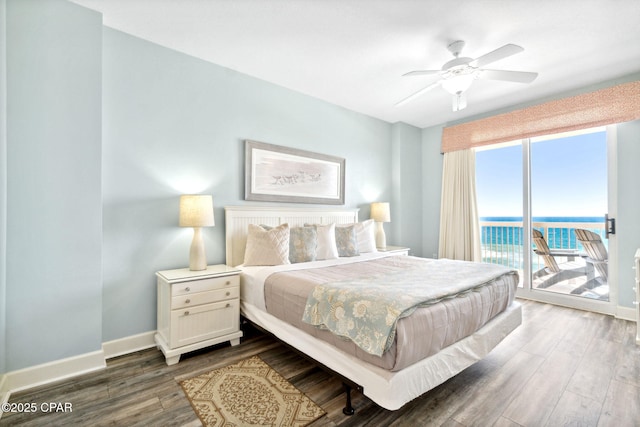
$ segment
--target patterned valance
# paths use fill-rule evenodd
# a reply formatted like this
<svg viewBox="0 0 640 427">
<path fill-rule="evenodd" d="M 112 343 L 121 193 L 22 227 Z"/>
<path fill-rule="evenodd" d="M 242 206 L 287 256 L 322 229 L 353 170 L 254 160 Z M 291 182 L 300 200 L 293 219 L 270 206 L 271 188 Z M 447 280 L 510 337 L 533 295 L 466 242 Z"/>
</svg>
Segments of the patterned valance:
<svg viewBox="0 0 640 427">
<path fill-rule="evenodd" d="M 619 123 L 640 119 L 640 81 L 634 81 L 571 97 L 547 102 L 542 104 L 470 122 L 444 128 L 442 140 L 442 153 L 521 139 Z"/>
</svg>

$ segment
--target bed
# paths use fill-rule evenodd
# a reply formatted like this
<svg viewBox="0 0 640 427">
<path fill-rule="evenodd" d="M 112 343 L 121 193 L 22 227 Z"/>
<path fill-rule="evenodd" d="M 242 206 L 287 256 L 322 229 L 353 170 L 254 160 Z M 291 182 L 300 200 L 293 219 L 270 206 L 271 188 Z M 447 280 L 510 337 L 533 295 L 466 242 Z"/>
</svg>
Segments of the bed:
<svg viewBox="0 0 640 427">
<path fill-rule="evenodd" d="M 244 265 L 248 232 L 259 226 L 267 230 L 285 225 L 290 227 L 335 225 L 340 228 L 358 223 L 358 209 L 267 207 L 259 206 L 225 207 L 226 263 L 241 268 L 241 314 L 248 320 L 346 380 L 346 384 L 354 385 L 378 405 L 386 409 L 395 410 L 445 381 L 484 357 L 511 332 L 521 324 L 521 307 L 514 299 L 518 280 L 517 273 L 510 271 L 491 271 L 491 280 L 481 278 L 490 271 L 473 271 L 483 285 L 471 284 L 472 291 L 461 291 L 453 297 L 443 297 L 409 310 L 412 314 L 393 322 L 392 335 L 381 339 L 374 349 L 365 347 L 353 336 L 353 340 L 331 333 L 323 323 L 321 328 L 309 324 L 313 313 L 310 301 L 324 282 L 368 281 L 370 277 L 389 278 L 396 270 L 407 271 L 421 270 L 433 272 L 443 268 L 458 269 L 460 261 L 430 260 L 375 251 L 362 252 L 358 255 L 277 265 Z M 472 325 L 458 326 L 456 318 L 478 310 L 465 308 L 474 299 L 490 313 L 469 314 Z M 440 333 L 435 328 L 427 341 L 422 325 L 427 321 L 440 325 Z M 348 392 L 345 413 L 352 413 Z M 307 322 L 302 321 L 301 316 L 307 316 Z M 416 330 L 422 334 L 416 339 Z"/>
</svg>

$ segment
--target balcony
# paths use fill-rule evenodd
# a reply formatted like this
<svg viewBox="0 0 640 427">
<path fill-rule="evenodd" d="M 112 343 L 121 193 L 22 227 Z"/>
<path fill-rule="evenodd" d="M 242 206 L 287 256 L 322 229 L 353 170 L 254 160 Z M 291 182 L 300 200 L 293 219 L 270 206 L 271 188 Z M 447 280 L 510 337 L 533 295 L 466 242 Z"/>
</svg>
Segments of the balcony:
<svg viewBox="0 0 640 427">
<path fill-rule="evenodd" d="M 605 230 L 603 221 L 581 222 L 569 221 L 563 222 L 559 221 L 547 222 L 533 221 L 532 226 L 543 234 L 550 249 L 567 251 L 572 250 L 576 252 L 576 256 L 555 257 L 561 271 L 560 273 L 551 273 L 545 269 L 543 258 L 534 253 L 532 248 L 525 248 L 531 252 L 533 279 L 533 288 L 554 292 L 574 295 L 603 300 L 608 300 L 608 284 L 584 260 L 584 249 L 576 238 L 574 230 L 580 228 L 592 231 L 600 235 L 606 247 L 608 241 L 604 238 Z M 481 229 L 481 246 L 482 260 L 489 263 L 498 264 L 519 270 L 521 278 L 519 286 L 523 287 L 524 269 L 524 241 L 522 221 L 480 221 Z"/>
</svg>

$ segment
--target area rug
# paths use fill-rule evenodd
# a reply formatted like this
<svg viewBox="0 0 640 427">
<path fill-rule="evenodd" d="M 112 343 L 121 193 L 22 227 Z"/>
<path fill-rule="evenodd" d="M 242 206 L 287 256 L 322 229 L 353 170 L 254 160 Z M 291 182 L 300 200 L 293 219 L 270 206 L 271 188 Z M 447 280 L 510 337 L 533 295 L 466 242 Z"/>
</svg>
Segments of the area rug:
<svg viewBox="0 0 640 427">
<path fill-rule="evenodd" d="M 325 412 L 257 356 L 253 356 L 237 363 L 179 382 L 204 426 L 305 426 L 322 416 Z"/>
</svg>

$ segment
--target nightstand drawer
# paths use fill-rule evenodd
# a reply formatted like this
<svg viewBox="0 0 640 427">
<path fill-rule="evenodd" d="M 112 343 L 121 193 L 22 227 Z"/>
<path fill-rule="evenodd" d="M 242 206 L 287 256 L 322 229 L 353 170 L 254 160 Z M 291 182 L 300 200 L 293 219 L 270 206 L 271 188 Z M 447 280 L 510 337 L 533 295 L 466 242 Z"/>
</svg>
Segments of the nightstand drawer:
<svg viewBox="0 0 640 427">
<path fill-rule="evenodd" d="M 195 293 L 227 288 L 235 286 L 239 286 L 239 277 L 237 274 L 232 276 L 228 276 L 220 277 L 189 281 L 190 282 L 175 283 L 171 288 L 171 293 L 173 297 L 183 295 L 187 295 Z"/>
<path fill-rule="evenodd" d="M 172 297 L 171 309 L 175 309 L 194 306 L 202 304 L 210 303 L 239 298 L 239 286 L 230 286 L 226 288 L 203 292 L 193 292 L 183 295 Z"/>
<path fill-rule="evenodd" d="M 228 334 L 239 330 L 239 299 L 232 300 L 214 303 L 178 310 L 172 310 L 171 315 L 171 336 L 169 342 L 171 348 L 175 348 L 203 341 Z"/>
</svg>

